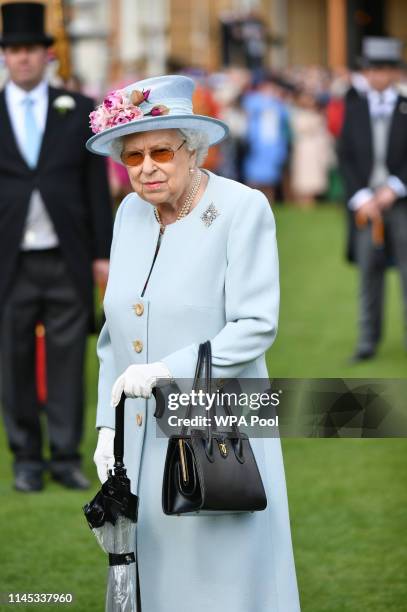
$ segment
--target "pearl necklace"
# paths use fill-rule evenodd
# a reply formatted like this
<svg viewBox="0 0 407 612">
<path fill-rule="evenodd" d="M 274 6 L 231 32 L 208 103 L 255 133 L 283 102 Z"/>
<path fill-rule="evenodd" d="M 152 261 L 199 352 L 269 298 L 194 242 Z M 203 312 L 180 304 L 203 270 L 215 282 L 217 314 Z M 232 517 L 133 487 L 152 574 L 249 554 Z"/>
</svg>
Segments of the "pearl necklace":
<svg viewBox="0 0 407 612">
<path fill-rule="evenodd" d="M 202 178 L 202 174 L 199 169 L 195 174 L 190 191 L 186 198 L 184 203 L 181 208 L 177 216 L 177 221 L 183 218 L 189 214 L 192 204 L 199 190 L 201 183 Z M 156 219 L 160 226 L 160 233 L 163 234 L 165 230 L 165 226 L 161 220 L 160 215 L 156 207 L 154 207 L 154 212 Z"/>
</svg>

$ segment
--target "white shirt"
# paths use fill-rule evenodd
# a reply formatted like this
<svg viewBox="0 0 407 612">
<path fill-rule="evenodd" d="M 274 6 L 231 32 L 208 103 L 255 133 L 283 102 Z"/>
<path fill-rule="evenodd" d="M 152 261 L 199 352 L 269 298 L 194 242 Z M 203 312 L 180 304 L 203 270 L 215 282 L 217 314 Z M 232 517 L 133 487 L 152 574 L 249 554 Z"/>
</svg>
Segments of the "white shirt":
<svg viewBox="0 0 407 612">
<path fill-rule="evenodd" d="M 395 106 L 397 102 L 398 96 L 397 90 L 392 86 L 381 92 L 371 89 L 366 92 L 371 117 L 389 116 L 393 114 Z M 348 205 L 351 210 L 357 210 L 373 197 L 374 191 L 367 187 L 356 192 L 349 201 Z M 407 188 L 397 176 L 389 176 L 386 183 L 396 194 L 400 198 L 407 195 Z"/>
<path fill-rule="evenodd" d="M 381 92 L 370 89 L 367 94 L 370 114 L 372 117 L 383 116 L 388 116 L 393 113 L 398 97 L 398 93 L 394 87 L 390 87 Z"/>
<path fill-rule="evenodd" d="M 43 134 L 45 130 L 48 106 L 48 85 L 46 81 L 42 81 L 33 89 L 28 92 L 20 88 L 12 81 L 8 81 L 5 88 L 5 98 L 9 116 L 18 147 L 23 157 L 25 157 L 26 144 L 25 121 L 25 110 L 24 101 L 28 95 L 33 101 L 33 112 L 39 130 Z M 36 250 L 53 248 L 59 244 L 58 238 L 41 196 L 39 190 L 34 190 L 31 195 L 28 212 L 21 245 L 22 250 Z"/>
</svg>

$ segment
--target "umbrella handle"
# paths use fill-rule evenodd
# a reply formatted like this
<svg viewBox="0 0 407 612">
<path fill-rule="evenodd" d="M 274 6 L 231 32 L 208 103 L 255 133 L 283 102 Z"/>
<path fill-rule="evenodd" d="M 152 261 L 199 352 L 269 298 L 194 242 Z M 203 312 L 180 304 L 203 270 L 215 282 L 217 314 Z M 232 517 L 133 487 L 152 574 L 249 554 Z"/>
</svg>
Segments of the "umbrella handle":
<svg viewBox="0 0 407 612">
<path fill-rule="evenodd" d="M 126 396 L 122 393 L 120 400 L 116 407 L 116 422 L 115 427 L 114 450 L 114 455 L 115 461 L 114 468 L 120 468 L 124 467 L 123 459 L 124 453 L 124 408 Z"/>
<path fill-rule="evenodd" d="M 375 247 L 379 247 L 380 248 L 384 247 L 385 242 L 384 229 L 384 225 L 383 218 L 380 216 L 373 220 L 372 221 L 372 241 Z M 364 212 L 360 210 L 356 212 L 355 219 L 357 228 L 360 229 L 364 227 L 367 223 L 369 219 L 368 219 L 367 215 L 363 213 Z"/>
<path fill-rule="evenodd" d="M 385 242 L 384 229 L 384 223 L 381 217 L 373 222 L 372 227 L 372 238 L 373 244 L 377 247 L 383 247 Z"/>
</svg>

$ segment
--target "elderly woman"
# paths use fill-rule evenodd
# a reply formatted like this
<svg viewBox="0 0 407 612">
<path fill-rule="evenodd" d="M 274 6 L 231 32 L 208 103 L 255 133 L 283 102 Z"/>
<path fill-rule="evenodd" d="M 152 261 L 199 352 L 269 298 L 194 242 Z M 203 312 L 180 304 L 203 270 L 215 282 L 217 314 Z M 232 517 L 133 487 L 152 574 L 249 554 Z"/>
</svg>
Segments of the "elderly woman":
<svg viewBox="0 0 407 612">
<path fill-rule="evenodd" d="M 291 541 L 284 472 L 279 439 L 253 439 L 251 443 L 267 495 L 267 510 L 251 513 L 217 515 L 167 516 L 161 506 L 162 480 L 168 440 L 156 436 L 152 387 L 162 378 L 193 379 L 199 343 L 211 340 L 214 378 L 268 378 L 264 354 L 276 337 L 279 300 L 278 262 L 273 214 L 265 197 L 260 192 L 201 169 L 208 147 L 226 137 L 227 127 L 219 120 L 192 114 L 193 81 L 180 75 L 145 79 L 109 96 L 90 118 L 95 134 L 87 145 L 93 152 L 110 156 L 126 165 L 134 192 L 123 200 L 116 216 L 109 278 L 104 304 L 107 319 L 98 342 L 100 365 L 97 423 L 99 438 L 94 458 L 102 483 L 112 462 L 116 404 L 123 392 L 129 397 L 125 409 L 125 460 L 133 490 L 140 498 L 137 532 L 137 556 L 142 612 L 297 612 L 299 605 Z"/>
</svg>

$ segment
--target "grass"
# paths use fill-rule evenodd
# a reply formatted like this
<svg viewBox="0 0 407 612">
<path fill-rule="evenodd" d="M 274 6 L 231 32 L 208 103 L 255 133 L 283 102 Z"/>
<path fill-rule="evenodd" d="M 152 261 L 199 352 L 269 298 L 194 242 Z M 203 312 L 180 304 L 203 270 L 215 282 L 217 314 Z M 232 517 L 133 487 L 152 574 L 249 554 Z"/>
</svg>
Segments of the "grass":
<svg viewBox="0 0 407 612">
<path fill-rule="evenodd" d="M 406 544 L 407 468 L 405 440 L 358 440 L 288 439 L 283 441 L 295 555 L 303 612 L 400 612 L 406 610 L 407 592 L 407 548 Z M 340 209 L 326 205 L 315 210 L 303 212 L 289 207 L 276 210 L 281 267 L 281 307 L 279 336 L 269 355 L 269 367 L 272 377 L 405 377 L 407 357 L 402 347 L 401 301 L 395 272 L 389 273 L 386 335 L 376 361 L 351 367 L 346 364 L 355 343 L 357 274 L 343 262 L 344 220 Z M 73 593 L 76 601 L 66 608 L 83 612 L 103 611 L 106 559 L 83 520 L 81 507 L 93 493 L 68 492 L 50 481 L 44 494 L 25 496 L 11 491 L 10 456 L 1 430 L 0 517 L 0 592 L 44 592 Z M 95 338 L 90 338 L 88 347 L 86 432 L 83 447 L 85 472 L 92 477 L 93 491 L 97 490 L 98 484 L 92 460 L 96 439 L 94 420 L 97 366 L 95 354 Z M 51 605 L 19 605 L 18 610 L 57 609 Z"/>
<path fill-rule="evenodd" d="M 347 362 L 356 345 L 357 295 L 358 279 L 357 268 L 344 261 L 345 243 L 345 225 L 343 211 L 335 206 L 323 205 L 316 210 L 304 211 L 293 208 L 276 208 L 277 232 L 279 246 L 281 295 L 279 333 L 269 357 L 269 370 L 272 375 L 278 377 L 313 377 L 402 378 L 406 377 L 407 355 L 403 345 L 402 302 L 398 275 L 394 269 L 388 271 L 386 283 L 387 287 L 385 334 L 377 359 L 350 367 Z"/>
</svg>

